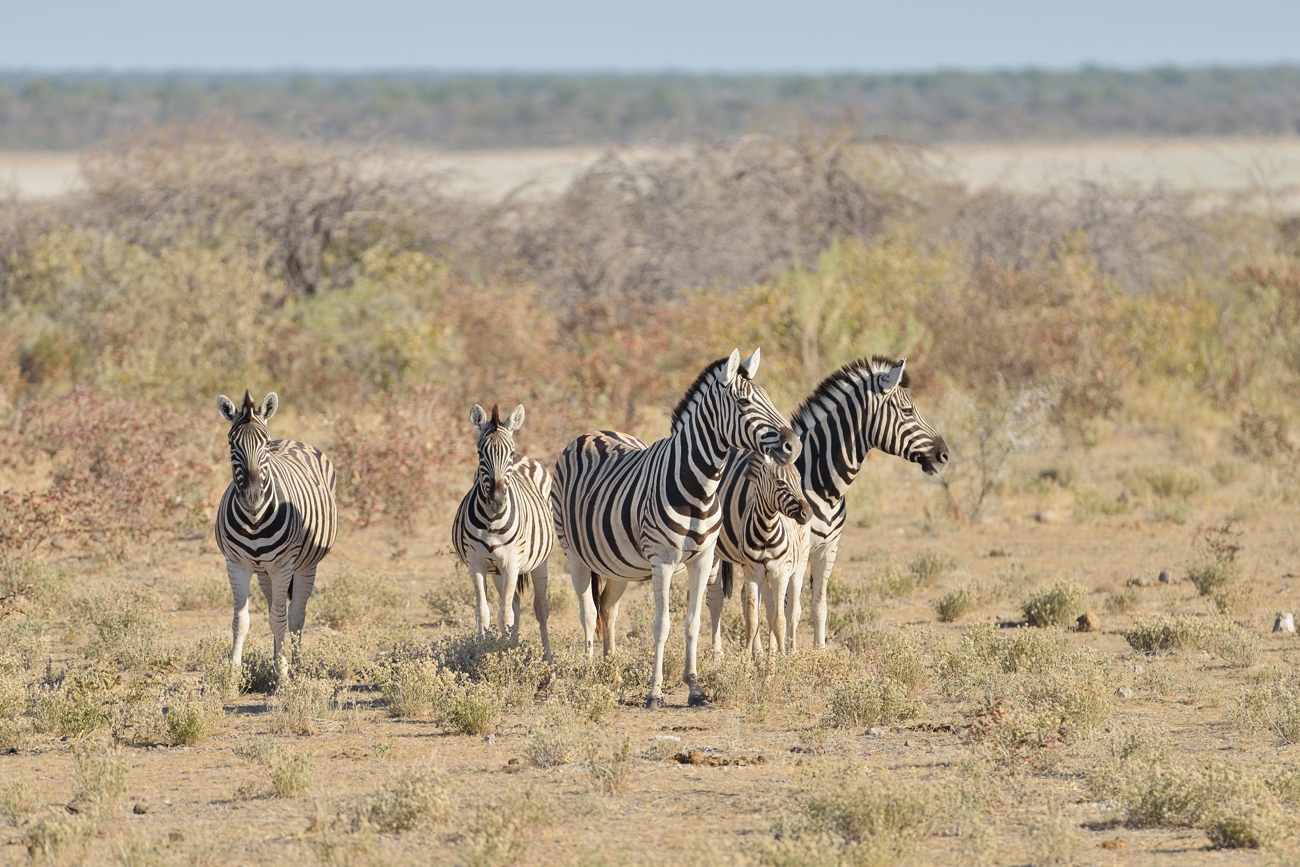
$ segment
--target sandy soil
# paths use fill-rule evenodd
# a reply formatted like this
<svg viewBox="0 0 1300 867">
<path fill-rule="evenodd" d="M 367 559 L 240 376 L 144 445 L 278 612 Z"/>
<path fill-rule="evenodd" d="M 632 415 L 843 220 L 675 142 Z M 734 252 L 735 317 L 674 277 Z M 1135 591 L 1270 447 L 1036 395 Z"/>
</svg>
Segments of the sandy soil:
<svg viewBox="0 0 1300 867">
<path fill-rule="evenodd" d="M 434 723 L 393 720 L 377 705 L 335 714 L 312 736 L 270 735 L 266 696 L 247 695 L 228 704 L 224 727 L 199 747 L 127 746 L 130 771 L 122 817 L 102 825 L 88 860 L 96 863 L 297 864 L 319 860 L 337 863 L 494 863 L 474 831 L 505 799 L 529 794 L 545 809 L 525 828 L 522 864 L 726 864 L 771 840 L 772 825 L 798 792 L 830 773 L 882 778 L 904 786 L 979 775 L 998 795 L 984 813 L 987 834 L 976 841 L 942 838 L 921 843 L 914 863 L 1027 864 L 1031 858 L 1033 822 L 1054 811 L 1079 827 L 1078 864 L 1219 865 L 1272 863 L 1277 853 L 1210 850 L 1204 832 L 1190 829 L 1132 830 L 1109 823 L 1113 808 L 1088 794 L 1089 746 L 1079 746 L 1055 771 L 1004 775 L 981 765 L 962 731 L 961 706 L 930 691 L 922 719 L 872 736 L 859 729 L 822 730 L 816 700 L 787 707 L 687 709 L 684 687 L 669 692 L 667 710 L 646 711 L 638 689 L 592 735 L 627 739 L 638 751 L 665 733 L 681 738 L 682 748 L 713 747 L 729 757 L 763 755 L 763 765 L 711 768 L 637 758 L 621 792 L 599 793 L 580 763 L 547 770 L 531 766 L 522 752 L 541 710 L 512 711 L 492 739 L 456 734 Z M 1155 731 L 1180 758 L 1229 760 L 1245 766 L 1300 760 L 1300 749 L 1236 726 L 1237 700 L 1259 670 L 1296 662 L 1297 637 L 1268 633 L 1274 611 L 1292 609 L 1300 568 L 1300 509 L 1266 493 L 1273 470 L 1230 459 L 1236 476 L 1192 498 L 1187 523 L 1151 520 L 1155 500 L 1138 498 L 1126 516 L 1074 519 L 1072 493 L 1031 483 L 1041 468 L 1068 466 L 1105 490 L 1118 490 L 1125 469 L 1169 461 L 1196 466 L 1185 441 L 1164 433 L 1133 431 L 1089 452 L 1034 454 L 1021 463 L 987 522 L 925 530 L 924 509 L 936 507 L 936 489 L 912 466 L 887 458 L 870 464 L 855 513 L 874 510 L 878 518 L 848 529 L 834 580 L 855 585 L 886 562 L 903 563 L 922 550 L 958 557 L 961 566 L 917 593 L 879 602 L 883 626 L 932 631 L 949 648 L 972 623 L 1018 619 L 1015 600 L 988 603 L 955 625 L 935 622 L 933 600 L 957 583 L 992 579 L 1012 558 L 1031 570 L 1037 586 L 1071 578 L 1089 589 L 1089 605 L 1103 617 L 1104 631 L 1069 637 L 1112 659 L 1115 682 L 1135 689 L 1132 699 L 1117 699 L 1106 732 Z M 1189 651 L 1149 659 L 1131 651 L 1121 633 L 1139 613 L 1205 611 L 1206 605 L 1183 578 L 1198 522 L 1218 521 L 1231 512 L 1241 520 L 1244 572 L 1256 592 L 1257 612 L 1247 618 L 1264 643 L 1263 661 L 1251 670 L 1231 668 L 1215 657 Z M 316 819 L 320 804 L 339 804 L 374 790 L 397 771 L 429 762 L 449 775 L 456 811 L 447 822 L 426 830 L 348 842 L 331 854 Z M 347 532 L 321 570 L 322 586 L 349 569 L 380 570 L 410 601 L 408 616 L 422 636 L 447 633 L 452 627 L 432 625 L 421 597 L 429 589 L 469 580 L 450 559 L 440 521 L 411 540 L 374 530 Z M 172 607 L 185 584 L 225 575 L 214 545 L 205 538 L 171 543 L 153 565 L 80 565 L 87 586 L 149 585 Z M 42 804 L 58 808 L 72 797 L 70 744 L 48 735 L 0 758 L 0 780 L 26 780 Z M 243 762 L 231 751 L 258 734 L 309 758 L 311 793 L 296 799 L 274 798 L 264 768 Z M 176 642 L 228 630 L 228 610 L 215 604 L 210 610 L 166 612 Z M 552 634 L 559 654 L 576 655 L 579 633 L 572 599 L 562 573 L 554 582 L 570 602 L 552 617 Z M 651 610 L 649 592 L 640 586 L 626 595 L 622 628 L 645 630 Z M 0 863 L 26 863 L 21 833 L 0 818 Z M 1107 595 L 1132 583 L 1140 599 L 1133 611 L 1112 615 L 1102 606 Z M 114 854 L 130 844 L 149 846 L 149 860 L 127 861 Z M 1171 685 L 1162 695 L 1146 687 L 1154 669 L 1165 673 Z M 536 624 L 525 606 L 524 635 L 536 636 Z M 265 640 L 268 626 L 255 615 L 252 634 Z M 669 643 L 681 646 L 680 611 Z M 1153 581 L 1162 569 L 1174 573 L 1171 585 Z M 408 547 L 405 559 L 393 560 L 395 543 Z M 312 627 L 305 642 L 319 640 L 322 627 Z"/>
</svg>

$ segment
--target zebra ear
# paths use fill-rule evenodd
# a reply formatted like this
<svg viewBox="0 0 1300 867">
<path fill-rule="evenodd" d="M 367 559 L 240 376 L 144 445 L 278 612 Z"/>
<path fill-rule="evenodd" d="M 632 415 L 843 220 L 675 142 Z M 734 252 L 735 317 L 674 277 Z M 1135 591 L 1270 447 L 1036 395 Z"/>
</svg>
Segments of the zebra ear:
<svg viewBox="0 0 1300 867">
<path fill-rule="evenodd" d="M 738 349 L 733 349 L 726 366 L 723 379 L 723 384 L 729 386 L 733 381 L 740 367 L 740 358 Z"/>
<path fill-rule="evenodd" d="M 508 430 L 512 432 L 516 431 L 523 425 L 525 417 L 525 407 L 521 404 L 514 409 L 506 420 L 505 425 Z"/>
<path fill-rule="evenodd" d="M 877 380 L 879 384 L 881 393 L 886 394 L 890 392 L 898 386 L 904 377 L 906 358 L 900 358 L 895 365 L 890 370 L 883 373 L 877 374 Z"/>
<path fill-rule="evenodd" d="M 746 378 L 752 380 L 756 374 L 758 370 L 761 358 L 761 348 L 756 348 L 749 358 L 742 362 L 740 366 L 740 372 Z"/>
<path fill-rule="evenodd" d="M 219 413 L 224 420 L 233 424 L 236 417 L 236 408 L 232 401 L 224 395 L 220 395 L 217 400 L 217 406 Z"/>
<path fill-rule="evenodd" d="M 278 409 L 278 395 L 274 392 L 270 392 L 265 397 L 258 411 L 258 415 L 264 423 L 270 420 L 275 414 Z"/>
<path fill-rule="evenodd" d="M 471 407 L 469 418 L 471 422 L 477 429 L 481 429 L 488 420 L 487 413 L 481 405 L 476 404 Z"/>
</svg>

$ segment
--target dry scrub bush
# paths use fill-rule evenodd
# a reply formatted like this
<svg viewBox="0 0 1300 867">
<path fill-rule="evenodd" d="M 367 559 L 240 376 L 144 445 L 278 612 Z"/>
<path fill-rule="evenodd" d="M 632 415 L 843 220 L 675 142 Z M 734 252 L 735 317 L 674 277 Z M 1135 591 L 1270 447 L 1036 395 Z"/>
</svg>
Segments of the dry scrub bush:
<svg viewBox="0 0 1300 867">
<path fill-rule="evenodd" d="M 925 705 L 908 699 L 906 687 L 886 680 L 881 682 L 863 681 L 840 684 L 829 696 L 824 719 L 827 726 L 838 728 L 889 726 L 915 718 L 923 711 Z"/>
<path fill-rule="evenodd" d="M 341 817 L 353 832 L 368 828 L 383 833 L 400 833 L 417 829 L 443 820 L 451 811 L 451 800 L 447 787 L 448 781 L 444 775 L 430 768 L 416 768 L 401 773 L 373 794 L 343 813 Z"/>
<path fill-rule="evenodd" d="M 564 704 L 553 703 L 547 705 L 540 720 L 533 725 L 524 748 L 525 757 L 536 766 L 542 768 L 552 768 L 572 762 L 577 754 L 579 743 L 583 739 L 579 714 Z"/>
<path fill-rule="evenodd" d="M 1135 618 L 1132 626 L 1124 634 L 1125 639 L 1134 650 L 1145 653 L 1153 653 L 1184 649 L 1202 650 L 1215 653 L 1227 663 L 1235 667 L 1248 667 L 1258 662 L 1262 654 L 1262 645 L 1259 638 L 1228 618 L 1218 615 L 1200 617 L 1191 615 L 1152 615 Z"/>
<path fill-rule="evenodd" d="M 1075 582 L 1058 582 L 1052 587 L 1030 597 L 1021 603 L 1021 612 L 1030 626 L 1067 628 L 1072 625 L 1079 615 L 1083 613 L 1086 606 L 1086 590 Z"/>
<path fill-rule="evenodd" d="M 73 606 L 78 619 L 90 627 L 90 637 L 83 654 L 89 659 L 110 663 L 126 671 L 166 668 L 171 662 L 171 651 L 161 645 L 166 628 L 160 618 L 160 601 L 148 591 L 134 590 L 128 593 L 105 593 L 79 599 Z"/>
<path fill-rule="evenodd" d="M 205 741 L 222 723 L 224 715 L 219 696 L 192 689 L 183 689 L 175 692 L 167 708 L 164 721 L 167 735 L 171 745 L 197 746 Z"/>
<path fill-rule="evenodd" d="M 1035 822 L 1030 830 L 1033 853 L 1032 865 L 1048 865 L 1073 864 L 1083 842 L 1076 823 L 1071 822 L 1060 815 L 1045 817 Z"/>
<path fill-rule="evenodd" d="M 944 656 L 938 667 L 941 692 L 954 697 L 983 699 L 986 707 L 999 707 L 1008 702 L 1017 712 L 1008 716 L 1011 729 L 1032 729 L 1032 739 L 1045 742 L 1052 735 L 1067 740 L 1090 733 L 1107 721 L 1112 705 L 1109 662 L 1089 648 L 1070 645 L 1066 633 L 1044 630 L 1000 630 L 990 625 L 976 626 L 966 631 L 957 649 Z M 1004 728 L 998 719 L 997 729 Z"/>
<path fill-rule="evenodd" d="M 334 630 L 350 629 L 363 624 L 373 626 L 400 618 L 399 612 L 406 608 L 407 601 L 401 591 L 394 587 L 390 576 L 379 573 L 346 571 L 336 576 L 318 583 L 312 602 L 312 616 L 315 621 Z"/>
<path fill-rule="evenodd" d="M 125 792 L 128 767 L 126 760 L 117 748 L 105 750 L 92 744 L 83 744 L 72 748 L 73 768 L 73 798 L 83 803 L 91 817 L 106 817 L 120 812 L 122 796 Z"/>
<path fill-rule="evenodd" d="M 942 622 L 954 622 L 975 610 L 982 601 L 982 597 L 978 590 L 970 587 L 962 586 L 949 591 L 944 594 L 935 601 L 933 607 L 938 618 Z"/>
<path fill-rule="evenodd" d="M 1238 724 L 1247 731 L 1269 731 L 1288 744 L 1300 743 L 1300 676 L 1292 672 L 1276 671 L 1265 671 L 1241 698 Z"/>
<path fill-rule="evenodd" d="M 626 736 L 622 740 L 614 741 L 597 740 L 588 744 L 585 757 L 585 764 L 592 787 L 597 791 L 610 795 L 617 794 L 623 789 L 632 770 L 633 754 L 630 740 Z"/>
<path fill-rule="evenodd" d="M 303 735 L 317 734 L 318 725 L 334 707 L 336 692 L 335 684 L 329 680 L 294 675 L 278 684 L 272 703 L 272 715 L 270 727 L 273 732 L 282 734 L 289 733 Z"/>
<path fill-rule="evenodd" d="M 275 796 L 281 798 L 294 798 L 306 792 L 310 785 L 310 771 L 306 757 L 301 755 L 293 755 L 281 758 L 272 769 L 270 777 Z"/>
</svg>

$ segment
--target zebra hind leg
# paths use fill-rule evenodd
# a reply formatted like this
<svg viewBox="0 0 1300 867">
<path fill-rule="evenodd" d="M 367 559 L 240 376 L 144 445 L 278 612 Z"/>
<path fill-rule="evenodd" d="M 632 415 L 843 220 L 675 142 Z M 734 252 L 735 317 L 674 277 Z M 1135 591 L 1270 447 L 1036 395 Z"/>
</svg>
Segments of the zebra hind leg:
<svg viewBox="0 0 1300 867">
<path fill-rule="evenodd" d="M 249 599 L 252 570 L 228 561 L 227 564 L 228 576 L 232 591 L 233 614 L 232 621 L 232 648 L 230 660 L 233 669 L 238 670 L 242 667 L 242 650 L 250 626 L 249 607 Z"/>
<path fill-rule="evenodd" d="M 539 624 L 540 638 L 543 646 L 544 658 L 548 664 L 554 664 L 548 632 L 549 609 L 548 586 L 548 565 L 544 560 L 531 574 L 534 597 L 533 602 L 534 612 Z"/>
<path fill-rule="evenodd" d="M 288 626 L 291 651 L 291 664 L 295 666 L 299 663 L 302 640 L 302 634 L 305 624 L 305 612 L 307 603 L 313 592 L 317 569 L 313 568 L 294 574 L 290 580 Z"/>
</svg>

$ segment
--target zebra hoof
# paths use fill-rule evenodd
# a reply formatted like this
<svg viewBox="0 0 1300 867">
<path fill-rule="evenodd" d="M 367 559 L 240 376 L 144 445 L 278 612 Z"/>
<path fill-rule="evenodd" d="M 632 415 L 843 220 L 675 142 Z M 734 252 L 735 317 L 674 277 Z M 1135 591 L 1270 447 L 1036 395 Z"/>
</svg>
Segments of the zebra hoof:
<svg viewBox="0 0 1300 867">
<path fill-rule="evenodd" d="M 662 695 L 652 695 L 648 697 L 646 704 L 646 709 L 653 710 L 662 709 L 666 706 Z"/>
<path fill-rule="evenodd" d="M 688 699 L 688 707 L 703 707 L 707 705 L 708 701 L 703 693 L 692 693 Z"/>
</svg>

